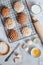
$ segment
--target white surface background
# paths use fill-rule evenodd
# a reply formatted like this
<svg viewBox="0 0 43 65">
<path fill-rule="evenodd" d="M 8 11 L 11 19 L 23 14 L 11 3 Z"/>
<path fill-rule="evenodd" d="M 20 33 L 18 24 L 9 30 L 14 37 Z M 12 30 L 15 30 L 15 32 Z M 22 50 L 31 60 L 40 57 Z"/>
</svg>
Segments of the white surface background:
<svg viewBox="0 0 43 65">
<path fill-rule="evenodd" d="M 36 59 L 30 56 L 29 54 L 22 51 L 23 53 L 24 59 L 22 60 L 25 60 L 21 63 L 15 64 L 12 62 L 12 59 L 13 56 L 11 56 L 11 58 L 8 60 L 11 60 L 11 61 L 5 62 L 7 63 L 2 63 L 2 65 L 43 65 L 43 47 L 42 50 L 42 54 L 40 58 Z M 43 28 L 43 0 L 33 0 L 36 1 L 38 4 L 39 2 L 42 9 L 41 13 L 37 15 L 38 19 L 39 19 L 40 23 L 42 26 Z M 8 42 L 7 38 L 4 31 L 1 21 L 0 22 L 0 39 L 1 39 Z M 18 41 L 22 43 L 22 39 L 21 41 Z M 14 45 L 12 44 L 11 44 L 12 46 Z M 16 43 L 18 43 L 17 41 Z M 3 1 L 4 1 L 5 0 L 3 0 Z M 28 1 L 29 0 L 27 0 L 27 1 Z"/>
</svg>

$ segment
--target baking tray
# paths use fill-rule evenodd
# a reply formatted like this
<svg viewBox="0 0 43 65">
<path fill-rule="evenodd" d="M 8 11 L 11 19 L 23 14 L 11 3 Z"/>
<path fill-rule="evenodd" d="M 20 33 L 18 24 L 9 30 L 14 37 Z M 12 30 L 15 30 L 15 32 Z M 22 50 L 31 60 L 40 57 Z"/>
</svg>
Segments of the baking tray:
<svg viewBox="0 0 43 65">
<path fill-rule="evenodd" d="M 18 0 L 3 0 L 5 1 L 1 0 L 0 3 L 1 7 L 5 6 L 9 7 L 11 11 L 9 17 L 14 19 L 14 20 L 16 24 L 16 25 L 13 29 L 17 31 L 19 35 L 19 39 L 17 41 L 20 40 L 24 39 L 25 38 L 30 37 L 30 39 L 32 35 L 34 37 L 35 34 L 37 38 L 38 36 L 36 32 L 32 23 L 31 20 L 28 8 L 27 7 L 25 0 L 19 0 L 23 2 L 25 8 L 24 8 L 23 12 L 27 14 L 29 19 L 28 18 L 28 23 L 26 25 L 22 25 L 17 22 L 16 17 L 17 14 L 14 10 L 12 4 L 16 1 L 20 1 Z M 32 34 L 29 36 L 23 36 L 20 31 L 21 28 L 25 26 L 27 26 L 31 28 L 32 30 Z M 4 25 L 4 19 L 1 14 L 1 18 L 3 25 Z M 6 27 L 4 26 L 4 27 L 6 33 L 6 37 L 8 32 L 8 31 Z M 11 41 L 7 36 L 8 41 L 11 43 L 13 43 L 13 41 Z M 15 41 L 15 42 L 16 42 L 16 41 Z"/>
</svg>

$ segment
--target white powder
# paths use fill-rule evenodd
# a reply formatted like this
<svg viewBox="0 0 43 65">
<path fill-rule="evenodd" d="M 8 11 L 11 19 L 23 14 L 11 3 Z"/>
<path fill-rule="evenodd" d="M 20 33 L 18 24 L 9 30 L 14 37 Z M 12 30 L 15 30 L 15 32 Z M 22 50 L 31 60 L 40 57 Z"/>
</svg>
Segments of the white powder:
<svg viewBox="0 0 43 65">
<path fill-rule="evenodd" d="M 5 53 L 7 49 L 7 45 L 3 43 L 0 43 L 0 53 Z"/>
<path fill-rule="evenodd" d="M 34 5 L 31 7 L 31 11 L 35 14 L 36 14 L 40 13 L 40 9 L 41 10 L 39 5 Z"/>
</svg>

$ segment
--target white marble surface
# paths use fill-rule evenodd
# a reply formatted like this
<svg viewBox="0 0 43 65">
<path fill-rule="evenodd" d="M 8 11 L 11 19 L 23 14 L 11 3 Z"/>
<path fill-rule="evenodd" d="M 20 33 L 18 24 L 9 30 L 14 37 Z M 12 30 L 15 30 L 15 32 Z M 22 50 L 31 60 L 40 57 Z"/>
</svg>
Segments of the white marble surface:
<svg viewBox="0 0 43 65">
<path fill-rule="evenodd" d="M 1 64 L 4 65 L 43 65 L 43 48 L 41 48 L 42 52 L 42 54 L 40 58 L 36 59 L 31 56 L 27 53 L 22 50 L 23 58 L 24 61 L 20 63 L 16 64 L 12 61 L 13 54 L 11 57 L 8 62 L 5 62 Z M 42 26 L 43 28 L 43 0 L 36 0 L 37 3 L 41 2 L 40 3 L 42 10 L 42 12 L 38 15 L 37 16 L 40 21 L 40 23 Z M 1 39 L 8 42 L 7 38 L 5 34 L 3 26 L 1 22 L 1 19 L 0 22 L 0 39 Z M 15 43 L 16 44 L 20 42 L 21 43 L 24 41 L 22 40 Z M 12 46 L 13 47 L 14 47 L 14 43 L 10 45 Z M 27 0 L 27 1 L 28 1 L 29 0 Z M 21 50 L 20 51 L 21 53 Z M 0 60 L 1 60 L 1 59 L 0 58 Z"/>
</svg>

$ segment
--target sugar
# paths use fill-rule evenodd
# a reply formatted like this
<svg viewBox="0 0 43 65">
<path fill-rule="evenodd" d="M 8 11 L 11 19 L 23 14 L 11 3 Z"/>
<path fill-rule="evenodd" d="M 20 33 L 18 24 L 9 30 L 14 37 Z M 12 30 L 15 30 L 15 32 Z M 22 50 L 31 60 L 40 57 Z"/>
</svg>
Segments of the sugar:
<svg viewBox="0 0 43 65">
<path fill-rule="evenodd" d="M 35 14 L 36 14 L 40 13 L 40 9 L 41 10 L 39 5 L 34 5 L 31 7 L 31 11 Z"/>
</svg>

